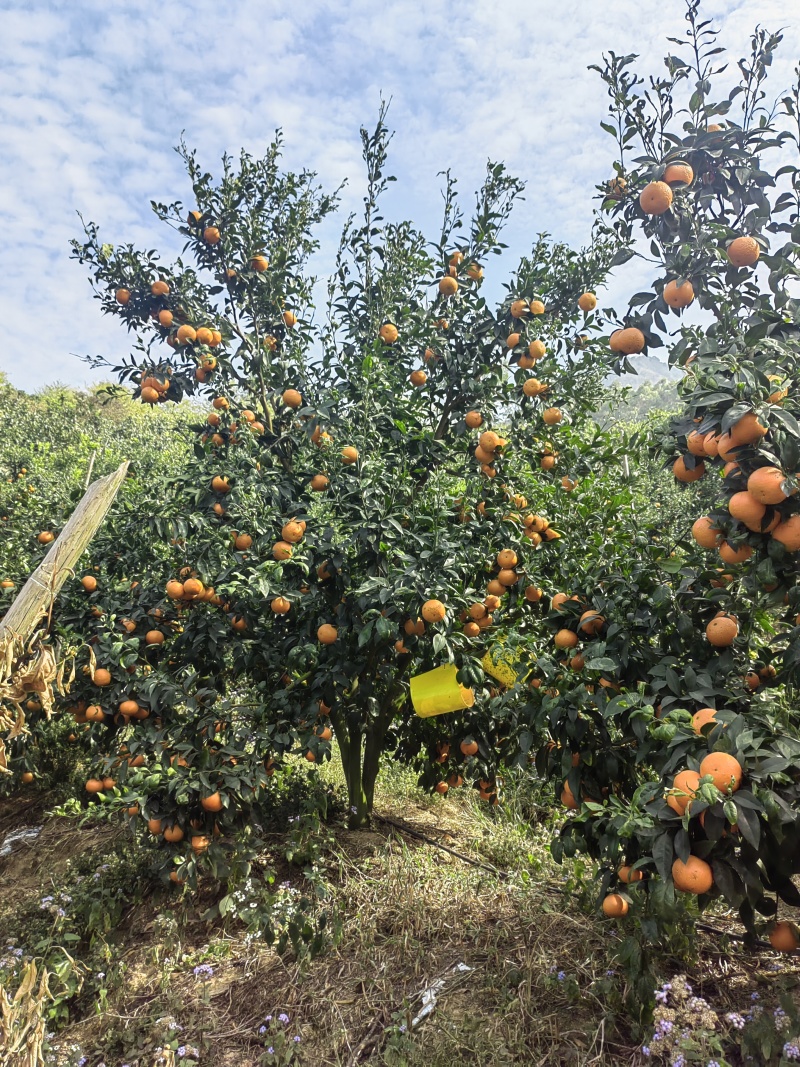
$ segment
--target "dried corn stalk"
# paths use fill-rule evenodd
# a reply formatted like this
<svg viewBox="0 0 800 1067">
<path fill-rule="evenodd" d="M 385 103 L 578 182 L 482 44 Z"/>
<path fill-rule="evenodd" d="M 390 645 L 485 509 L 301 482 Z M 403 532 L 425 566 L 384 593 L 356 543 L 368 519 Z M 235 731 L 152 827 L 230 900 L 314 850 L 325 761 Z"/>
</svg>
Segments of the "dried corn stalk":
<svg viewBox="0 0 800 1067">
<path fill-rule="evenodd" d="M 46 1011 L 52 997 L 49 987 L 49 974 L 43 967 L 39 975 L 35 960 L 31 960 L 24 969 L 19 987 L 12 998 L 0 983 L 0 1067 L 44 1067 L 43 1045 L 46 1032 Z"/>
</svg>

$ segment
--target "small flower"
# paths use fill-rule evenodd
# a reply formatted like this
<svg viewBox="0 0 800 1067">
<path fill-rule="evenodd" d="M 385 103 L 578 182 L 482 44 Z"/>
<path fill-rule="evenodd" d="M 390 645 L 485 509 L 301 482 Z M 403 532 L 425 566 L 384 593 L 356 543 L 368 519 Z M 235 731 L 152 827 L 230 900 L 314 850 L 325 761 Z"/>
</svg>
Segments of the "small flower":
<svg viewBox="0 0 800 1067">
<path fill-rule="evenodd" d="M 745 1025 L 745 1019 L 741 1014 L 733 1012 L 734 1013 L 727 1013 L 725 1017 L 726 1021 L 728 1021 L 735 1030 L 742 1030 Z"/>
<path fill-rule="evenodd" d="M 208 981 L 214 974 L 213 967 L 207 964 L 203 964 L 196 966 L 193 970 L 194 976 L 202 981 Z"/>
<path fill-rule="evenodd" d="M 712 1060 L 707 1063 L 706 1067 L 720 1067 L 720 1066 L 719 1062 L 715 1060 Z"/>
<path fill-rule="evenodd" d="M 267 1023 L 271 1022 L 273 1017 L 272 1015 L 269 1015 L 265 1017 L 265 1022 Z"/>
<path fill-rule="evenodd" d="M 606 972 L 606 976 L 607 978 L 611 978 L 615 976 L 616 975 L 616 971 L 612 969 L 608 969 Z"/>
<path fill-rule="evenodd" d="M 300 1043 L 301 1039 L 300 1035 L 295 1035 L 293 1038 L 293 1042 L 296 1043 Z"/>
<path fill-rule="evenodd" d="M 271 1046 L 267 1048 L 267 1052 L 269 1055 L 273 1055 L 274 1053 L 274 1048 Z"/>
<path fill-rule="evenodd" d="M 787 1042 L 783 1047 L 783 1056 L 788 1060 L 793 1060 L 795 1061 L 800 1060 L 800 1045 L 792 1042 Z"/>
<path fill-rule="evenodd" d="M 761 998 L 760 997 L 759 993 L 754 991 L 753 993 L 752 991 L 750 998 L 753 1002 L 757 1001 Z"/>
<path fill-rule="evenodd" d="M 563 982 L 566 978 L 566 973 L 563 971 L 559 971 L 557 975 L 557 978 L 559 982 Z"/>
<path fill-rule="evenodd" d="M 98 972 L 96 976 L 98 980 L 103 980 L 105 977 L 105 972 Z"/>
<path fill-rule="evenodd" d="M 265 1034 L 267 1030 L 267 1026 L 261 1025 L 263 1026 L 260 1026 L 258 1031 L 259 1035 L 261 1035 Z"/>
<path fill-rule="evenodd" d="M 181 1046 L 177 1049 L 177 1053 L 180 1059 L 181 1058 L 185 1057 L 187 1051 L 186 1046 Z"/>
<path fill-rule="evenodd" d="M 651 1049 L 647 1046 L 643 1046 L 641 1050 L 642 1054 L 645 1058 L 649 1058 L 651 1054 Z"/>
<path fill-rule="evenodd" d="M 290 1021 L 289 1017 L 286 1013 L 282 1013 L 278 1015 L 278 1020 L 285 1025 Z"/>
</svg>

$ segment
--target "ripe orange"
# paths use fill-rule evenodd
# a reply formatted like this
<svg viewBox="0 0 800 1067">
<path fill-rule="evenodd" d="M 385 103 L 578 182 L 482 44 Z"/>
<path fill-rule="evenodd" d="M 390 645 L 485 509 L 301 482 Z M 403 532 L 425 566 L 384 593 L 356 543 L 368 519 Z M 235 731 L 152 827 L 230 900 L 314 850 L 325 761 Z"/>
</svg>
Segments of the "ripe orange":
<svg viewBox="0 0 800 1067">
<path fill-rule="evenodd" d="M 726 541 L 723 541 L 719 548 L 719 554 L 721 559 L 725 562 L 731 564 L 740 564 L 746 561 L 752 555 L 754 550 L 752 545 L 747 544 L 743 544 L 735 548 Z"/>
<path fill-rule="evenodd" d="M 552 426 L 557 424 L 562 421 L 563 415 L 560 409 L 553 407 L 544 410 L 542 417 L 545 424 Z"/>
<path fill-rule="evenodd" d="M 781 486 L 787 477 L 778 467 L 765 466 L 757 469 L 749 476 L 747 483 L 747 490 L 757 501 L 763 504 L 778 504 L 787 499 L 789 495 L 793 495 L 796 490 L 792 489 L 788 495 Z"/>
<path fill-rule="evenodd" d="M 534 361 L 543 358 L 546 353 L 546 345 L 542 340 L 536 339 L 529 344 L 528 351 L 530 358 Z"/>
<path fill-rule="evenodd" d="M 193 599 L 201 596 L 204 591 L 204 585 L 199 579 L 191 577 L 184 582 L 184 597 Z"/>
<path fill-rule="evenodd" d="M 533 603 L 539 602 L 543 597 L 543 590 L 539 587 L 532 585 L 530 585 L 525 588 L 524 593 L 526 600 Z"/>
<path fill-rule="evenodd" d="M 164 634 L 158 630 L 149 630 L 145 637 L 146 644 L 151 646 L 164 644 Z"/>
<path fill-rule="evenodd" d="M 691 184 L 694 179 L 694 174 L 693 169 L 688 163 L 682 162 L 676 162 L 668 165 L 663 176 L 663 181 L 667 183 L 681 183 L 687 185 Z"/>
<path fill-rule="evenodd" d="M 705 474 L 705 464 L 701 461 L 692 468 L 687 467 L 684 457 L 678 457 L 673 464 L 673 473 L 677 480 L 686 483 L 698 481 Z"/>
<path fill-rule="evenodd" d="M 732 438 L 737 444 L 752 444 L 760 440 L 768 431 L 768 427 L 762 425 L 758 420 L 757 416 L 753 412 L 749 412 L 736 422 L 729 431 Z"/>
<path fill-rule="evenodd" d="M 621 866 L 617 873 L 619 880 L 624 884 L 630 884 L 638 882 L 643 879 L 643 871 L 640 869 L 633 869 L 628 865 Z"/>
<path fill-rule="evenodd" d="M 261 273 L 267 271 L 269 267 L 269 263 L 267 259 L 264 255 L 255 255 L 250 260 L 250 267 L 253 271 Z"/>
<path fill-rule="evenodd" d="M 231 487 L 227 478 L 222 476 L 216 476 L 212 479 L 211 486 L 212 490 L 217 493 L 224 494 L 230 492 Z"/>
<path fill-rule="evenodd" d="M 456 278 L 449 276 L 443 276 L 438 283 L 439 292 L 444 296 L 448 297 L 454 295 L 457 291 L 459 286 Z"/>
<path fill-rule="evenodd" d="M 130 291 L 124 288 L 118 288 L 115 293 L 115 298 L 118 303 L 122 305 L 127 305 L 131 297 Z"/>
<path fill-rule="evenodd" d="M 222 798 L 219 792 L 216 791 L 208 796 L 202 797 L 200 802 L 203 809 L 209 812 L 218 812 L 222 810 Z"/>
<path fill-rule="evenodd" d="M 170 843 L 177 843 L 184 839 L 184 831 L 179 825 L 175 824 L 173 826 L 165 828 L 163 831 L 164 840 Z M 170 872 L 173 874 L 176 872 Z"/>
<path fill-rule="evenodd" d="M 712 708 L 702 708 L 692 715 L 692 724 L 694 732 L 699 735 L 702 733 L 703 727 L 709 723 L 717 723 L 716 710 Z"/>
<path fill-rule="evenodd" d="M 692 431 L 687 437 L 687 450 L 693 455 L 702 457 L 706 455 L 705 444 L 705 437 L 696 431 Z"/>
<path fill-rule="evenodd" d="M 527 301 L 520 299 L 515 299 L 510 306 L 510 313 L 513 318 L 522 318 L 529 310 Z"/>
<path fill-rule="evenodd" d="M 741 491 L 732 495 L 728 503 L 728 508 L 731 516 L 744 524 L 747 528 L 756 532 L 762 532 L 762 524 L 766 511 L 766 507 L 758 501 L 747 491 Z M 780 516 L 776 514 L 766 530 L 770 530 L 775 528 L 780 521 Z"/>
<path fill-rule="evenodd" d="M 341 457 L 343 462 L 347 465 L 351 465 L 357 462 L 359 455 L 358 451 L 353 446 L 345 446 L 341 451 Z"/>
<path fill-rule="evenodd" d="M 506 587 L 510 587 L 518 582 L 520 577 L 515 570 L 508 568 L 510 569 L 501 569 L 497 576 L 497 581 L 502 585 Z"/>
<path fill-rule="evenodd" d="M 773 539 L 783 544 L 787 551 L 792 552 L 800 551 L 800 515 L 794 514 L 787 519 L 777 524 L 772 532 Z"/>
<path fill-rule="evenodd" d="M 715 786 L 722 792 L 735 792 L 740 787 L 744 770 L 736 758 L 725 752 L 712 752 L 701 761 L 699 771 L 701 776 L 711 775 Z"/>
<path fill-rule="evenodd" d="M 640 205 L 645 214 L 657 216 L 664 214 L 670 207 L 673 201 L 673 194 L 670 186 L 663 181 L 655 181 L 649 183 L 642 191 L 639 199 Z"/>
<path fill-rule="evenodd" d="M 421 613 L 422 617 L 426 622 L 433 623 L 437 623 L 443 621 L 446 616 L 446 607 L 440 600 L 432 599 L 425 602 L 422 606 Z"/>
<path fill-rule="evenodd" d="M 379 337 L 384 344 L 391 345 L 397 341 L 399 334 L 396 326 L 391 323 L 385 323 L 379 330 Z"/>
<path fill-rule="evenodd" d="M 563 805 L 569 809 L 577 809 L 578 805 L 567 780 L 565 780 L 562 786 L 562 790 L 560 798 Z"/>
<path fill-rule="evenodd" d="M 318 640 L 321 644 L 330 645 L 334 643 L 338 637 L 338 631 L 332 624 L 322 624 L 317 631 L 317 636 Z"/>
<path fill-rule="evenodd" d="M 674 776 L 672 786 L 665 794 L 668 806 L 678 814 L 682 816 L 695 794 L 700 782 L 700 775 L 694 770 L 683 770 Z"/>
<path fill-rule="evenodd" d="M 465 636 L 472 638 L 479 636 L 481 630 L 481 626 L 477 622 L 472 621 L 464 623 L 463 632 Z"/>
<path fill-rule="evenodd" d="M 708 516 L 697 518 L 692 527 L 692 536 L 699 545 L 707 549 L 713 549 L 718 546 L 721 535 L 721 533 Z"/>
<path fill-rule="evenodd" d="M 672 866 L 672 875 L 675 888 L 680 891 L 698 895 L 709 891 L 714 883 L 712 870 L 709 864 L 698 857 L 690 855 L 686 864 L 679 859 L 675 860 Z"/>
<path fill-rule="evenodd" d="M 272 554 L 274 559 L 277 561 L 285 561 L 291 559 L 293 551 L 293 546 L 289 543 L 280 539 L 273 546 Z"/>
<path fill-rule="evenodd" d="M 544 314 L 545 310 L 545 306 L 543 302 L 539 300 L 535 299 L 530 302 L 529 308 L 530 307 L 531 314 L 536 315 L 540 315 Z"/>
<path fill-rule="evenodd" d="M 315 474 L 312 478 L 309 484 L 312 491 L 317 492 L 323 492 L 328 488 L 329 482 L 328 478 L 322 474 Z"/>
<path fill-rule="evenodd" d="M 755 239 L 750 236 L 742 236 L 733 240 L 727 249 L 727 256 L 732 265 L 738 268 L 752 266 L 758 261 L 760 254 L 760 247 Z"/>
<path fill-rule="evenodd" d="M 554 643 L 558 649 L 563 649 L 574 648 L 578 643 L 578 636 L 571 630 L 564 628 L 558 631 L 554 638 Z"/>
<path fill-rule="evenodd" d="M 172 599 L 181 599 L 184 594 L 184 584 L 176 580 L 169 580 L 166 585 L 166 595 Z"/>
<path fill-rule="evenodd" d="M 733 644 L 739 632 L 738 621 L 734 616 L 723 614 L 711 619 L 706 628 L 706 636 L 710 643 L 716 647 L 728 647 Z"/>
<path fill-rule="evenodd" d="M 420 369 L 412 371 L 409 377 L 411 384 L 417 387 L 421 387 L 425 385 L 427 381 L 427 376 L 426 372 Z"/>
<path fill-rule="evenodd" d="M 55 535 L 49 531 L 43 531 L 38 534 L 37 539 L 41 544 L 49 544 L 55 539 Z"/>
<path fill-rule="evenodd" d="M 596 636 L 601 632 L 606 620 L 600 613 L 592 609 L 589 609 L 581 614 L 579 622 L 578 629 L 591 636 Z"/>
<path fill-rule="evenodd" d="M 196 341 L 198 345 L 212 346 L 214 342 L 215 332 L 207 327 L 199 327 L 196 332 Z M 216 361 L 215 357 L 205 356 L 203 362 L 204 368 L 212 370 L 216 368 Z"/>
<path fill-rule="evenodd" d="M 290 329 L 294 327 L 298 321 L 295 313 L 289 310 L 284 311 L 282 318 L 286 327 Z"/>
<path fill-rule="evenodd" d="M 642 331 L 634 327 L 629 327 L 614 331 L 610 336 L 609 343 L 611 351 L 631 355 L 640 353 L 645 349 L 646 340 Z"/>
<path fill-rule="evenodd" d="M 518 562 L 517 554 L 511 549 L 503 549 L 497 554 L 496 559 L 497 565 L 502 569 L 512 568 L 516 566 Z"/>
<path fill-rule="evenodd" d="M 597 299 L 594 293 L 590 292 L 584 292 L 578 299 L 577 303 L 579 308 L 586 313 L 587 313 L 595 309 L 597 305 Z"/>
<path fill-rule="evenodd" d="M 300 408 L 302 404 L 302 397 L 299 391 L 292 389 L 286 389 L 282 395 L 282 402 L 288 407 L 294 409 Z"/>
<path fill-rule="evenodd" d="M 88 592 L 94 592 L 97 588 L 97 579 L 92 575 L 86 575 L 81 579 L 81 583 L 84 589 Z"/>
<path fill-rule="evenodd" d="M 463 755 L 469 757 L 476 755 L 478 753 L 479 747 L 478 743 L 472 739 L 461 741 L 459 747 Z"/>
<path fill-rule="evenodd" d="M 167 328 L 171 326 L 173 322 L 173 313 L 167 309 L 163 309 L 158 314 L 158 321 L 162 326 Z"/>
<path fill-rule="evenodd" d="M 607 895 L 602 902 L 602 909 L 604 914 L 608 917 L 612 917 L 616 918 L 626 915 L 629 909 L 629 904 L 620 894 L 613 893 Z"/>
<path fill-rule="evenodd" d="M 467 275 L 472 281 L 477 281 L 483 278 L 483 269 L 476 263 L 471 263 L 467 269 Z"/>
<path fill-rule="evenodd" d="M 189 326 L 187 323 L 178 328 L 176 335 L 176 339 L 179 344 L 183 344 L 194 343 L 196 339 L 196 332 L 193 327 Z"/>
<path fill-rule="evenodd" d="M 252 546 L 253 540 L 252 536 L 246 533 L 240 533 L 234 537 L 234 546 L 237 551 L 247 551 Z"/>
<path fill-rule="evenodd" d="M 298 543 L 304 537 L 304 525 L 295 520 L 290 520 L 283 525 L 281 532 L 281 536 L 283 540 L 292 544 Z"/>
<path fill-rule="evenodd" d="M 282 596 L 278 596 L 271 601 L 271 610 L 276 614 L 283 615 L 289 612 L 291 606 L 289 600 Z"/>
<path fill-rule="evenodd" d="M 480 412 L 474 410 L 469 412 L 465 416 L 465 422 L 468 428 L 474 429 L 480 427 L 483 421 L 483 418 Z"/>
<path fill-rule="evenodd" d="M 520 343 L 521 335 L 517 332 L 512 332 L 507 336 L 506 341 L 506 348 L 513 349 Z"/>
<path fill-rule="evenodd" d="M 192 849 L 196 854 L 204 853 L 210 847 L 210 840 L 208 836 L 204 834 L 196 834 L 191 837 L 190 841 Z"/>
<path fill-rule="evenodd" d="M 105 687 L 112 683 L 112 677 L 109 671 L 104 668 L 96 668 L 93 679 L 94 684 L 100 687 Z"/>
<path fill-rule="evenodd" d="M 99 779 L 92 778 L 86 781 L 85 786 L 86 791 L 91 794 L 95 794 L 101 792 L 103 788 L 103 782 Z"/>
<path fill-rule="evenodd" d="M 169 284 L 162 280 L 159 280 L 151 284 L 151 293 L 155 296 L 163 296 L 169 294 L 170 290 Z"/>
<path fill-rule="evenodd" d="M 221 238 L 220 230 L 214 226 L 207 226 L 203 232 L 203 239 L 207 244 L 212 245 L 218 244 Z"/>
<path fill-rule="evenodd" d="M 776 951 L 789 952 L 796 950 L 800 945 L 800 941 L 798 938 L 796 928 L 792 923 L 785 921 L 778 921 L 774 925 L 769 935 L 769 942 Z"/>
<path fill-rule="evenodd" d="M 537 396 L 541 393 L 545 391 L 547 387 L 539 380 L 535 378 L 525 379 L 522 387 L 524 395 L 532 398 Z"/>
<path fill-rule="evenodd" d="M 686 280 L 679 285 L 674 279 L 667 283 L 663 291 L 663 297 L 666 304 L 671 307 L 677 309 L 683 309 L 692 303 L 695 296 L 692 283 Z"/>
</svg>

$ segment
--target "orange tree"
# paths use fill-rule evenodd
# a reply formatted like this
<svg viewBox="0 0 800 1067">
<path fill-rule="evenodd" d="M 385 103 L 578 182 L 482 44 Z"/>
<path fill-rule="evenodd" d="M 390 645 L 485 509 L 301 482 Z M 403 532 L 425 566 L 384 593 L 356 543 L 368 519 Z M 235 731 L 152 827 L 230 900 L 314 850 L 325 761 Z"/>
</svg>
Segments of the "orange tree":
<svg viewBox="0 0 800 1067">
<path fill-rule="evenodd" d="M 645 521 L 630 555 L 597 544 L 582 563 L 562 571 L 563 590 L 575 599 L 555 603 L 542 624 L 578 663 L 587 684 L 572 682 L 556 656 L 543 664 L 556 679 L 531 715 L 534 727 L 548 726 L 552 740 L 537 753 L 540 770 L 557 776 L 557 791 L 568 808 L 577 809 L 554 846 L 557 856 L 585 849 L 603 862 L 603 889 L 618 888 L 603 904 L 607 914 L 624 915 L 633 900 L 671 904 L 676 889 L 697 897 L 701 906 L 719 894 L 736 908 L 749 931 L 761 915 L 777 947 L 797 945 L 794 927 L 775 918 L 780 904 L 800 905 L 793 878 L 800 869 L 800 744 L 794 688 L 800 656 L 800 594 L 796 580 L 800 540 L 796 472 L 800 458 L 800 405 L 792 389 L 798 357 L 800 306 L 790 290 L 797 278 L 800 226 L 798 170 L 786 157 L 798 144 L 798 87 L 775 109 L 766 104 L 764 81 L 779 37 L 756 31 L 751 55 L 739 63 L 741 80 L 727 95 L 717 96 L 716 34 L 689 2 L 687 54 L 667 57 L 665 77 L 646 82 L 633 72 L 633 57 L 609 56 L 600 70 L 612 102 L 609 130 L 618 137 L 620 157 L 614 178 L 601 188 L 602 208 L 624 226 L 625 255 L 640 255 L 659 271 L 653 286 L 633 298 L 627 315 L 610 338 L 611 348 L 658 333 L 670 336 L 670 361 L 687 371 L 680 387 L 684 409 L 663 442 L 675 477 L 694 500 L 692 517 L 678 543 L 659 547 Z M 689 305 L 702 309 L 696 324 L 682 324 L 680 315 Z"/>
<path fill-rule="evenodd" d="M 539 506 L 592 466 L 580 427 L 604 394 L 602 382 L 615 360 L 597 340 L 604 320 L 593 296 L 621 246 L 613 227 L 597 224 L 591 248 L 579 253 L 541 237 L 513 275 L 496 312 L 482 295 L 482 283 L 522 184 L 492 163 L 467 223 L 448 175 L 442 233 L 430 244 L 410 223 L 389 223 L 381 215 L 388 137 L 382 116 L 373 134 L 362 131 L 367 181 L 364 218 L 347 220 L 328 290 L 328 315 L 321 329 L 314 322 L 307 259 L 316 246 L 315 227 L 336 205 L 307 174 L 282 174 L 277 141 L 261 161 L 242 154 L 237 168 L 229 158 L 217 185 L 183 146 L 194 204 L 153 204 L 156 215 L 184 237 L 184 254 L 169 268 L 153 253 L 101 244 L 93 224 L 74 247 L 105 313 L 117 316 L 133 335 L 133 352 L 113 370 L 147 406 L 191 396 L 198 400 L 193 461 L 179 476 L 151 483 L 151 513 L 119 519 L 91 548 L 99 585 L 77 586 L 58 623 L 87 642 L 70 704 L 93 767 L 89 792 L 117 790 L 135 820 L 143 818 L 190 878 L 199 856 L 223 870 L 225 852 L 213 836 L 222 829 L 252 833 L 252 810 L 286 755 L 295 752 L 312 763 L 329 758 L 334 736 L 341 752 L 353 828 L 368 822 L 381 755 L 388 750 L 421 766 L 424 781 L 440 792 L 473 777 L 484 799 L 496 800 L 497 745 L 507 733 L 505 699 L 487 684 L 481 662 L 487 647 L 515 644 L 514 625 L 542 596 L 532 578 L 564 544 Z M 412 714 L 409 678 L 450 662 L 476 702 L 456 715 L 424 720 Z M 590 433 L 588 438 L 614 458 L 614 446 Z"/>
</svg>

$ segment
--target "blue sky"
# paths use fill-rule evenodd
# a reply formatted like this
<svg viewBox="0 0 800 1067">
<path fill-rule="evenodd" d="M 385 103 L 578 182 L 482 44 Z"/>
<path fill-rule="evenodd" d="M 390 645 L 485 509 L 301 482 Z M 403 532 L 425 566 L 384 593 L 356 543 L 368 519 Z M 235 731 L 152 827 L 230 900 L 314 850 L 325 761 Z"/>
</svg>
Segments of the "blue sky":
<svg viewBox="0 0 800 1067">
<path fill-rule="evenodd" d="M 69 259 L 68 240 L 80 233 L 76 210 L 98 223 L 104 240 L 167 248 L 171 234 L 150 216 L 149 200 L 190 199 L 180 161 L 172 150 L 182 131 L 212 172 L 222 152 L 261 151 L 278 125 L 284 129 L 287 166 L 314 168 L 327 188 L 349 178 L 339 218 L 358 205 L 362 193 L 358 126 L 374 122 L 381 93 L 392 98 L 389 120 L 393 127 L 391 215 L 412 218 L 433 234 L 440 214 L 439 172 L 451 166 L 465 195 L 479 183 L 487 157 L 502 160 L 529 184 L 507 232 L 509 268 L 542 229 L 579 246 L 590 234 L 593 185 L 609 174 L 614 144 L 597 126 L 605 111 L 605 94 L 596 74 L 585 69 L 608 49 L 641 54 L 640 70 L 658 74 L 667 36 L 683 35 L 683 5 L 655 0 L 477 0 L 471 3 L 432 4 L 421 0 L 298 0 L 265 0 L 237 5 L 201 0 L 180 4 L 76 0 L 72 3 L 0 2 L 4 60 L 0 74 L 0 225 L 0 301 L 5 338 L 0 367 L 16 385 L 32 390 L 52 381 L 86 384 L 92 375 L 78 354 L 123 355 L 128 336 L 115 322 L 100 315 L 80 266 Z M 775 92 L 787 85 L 800 54 L 800 11 L 795 0 L 710 0 L 705 9 L 722 27 L 722 41 L 736 57 L 746 51 L 754 23 L 787 30 L 770 82 Z M 339 221 L 328 229 L 314 269 L 323 274 L 331 264 Z M 609 296 L 621 305 L 636 280 L 623 277 L 612 283 Z"/>
</svg>

